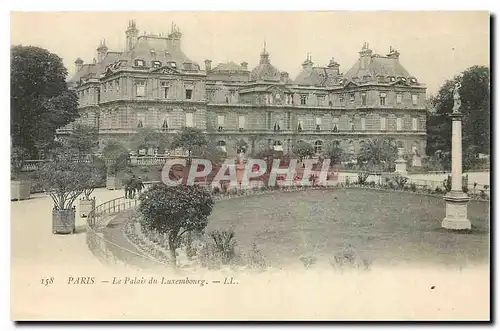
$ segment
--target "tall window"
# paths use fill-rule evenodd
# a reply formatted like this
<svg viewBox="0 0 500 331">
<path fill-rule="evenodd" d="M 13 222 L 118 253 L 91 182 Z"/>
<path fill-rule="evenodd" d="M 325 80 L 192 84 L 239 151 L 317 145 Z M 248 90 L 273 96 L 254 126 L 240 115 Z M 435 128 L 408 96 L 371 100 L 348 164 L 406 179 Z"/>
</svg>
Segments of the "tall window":
<svg viewBox="0 0 500 331">
<path fill-rule="evenodd" d="M 325 96 L 321 95 L 319 96 L 318 97 L 318 105 L 320 106 L 324 106 L 325 104 Z"/>
<path fill-rule="evenodd" d="M 350 101 L 353 102 L 355 101 L 355 93 L 350 93 L 349 96 Z"/>
<path fill-rule="evenodd" d="M 402 129 L 402 118 L 398 117 L 396 119 L 396 129 L 397 131 L 401 131 Z"/>
<path fill-rule="evenodd" d="M 301 93 L 300 98 L 301 105 L 306 105 L 307 96 L 308 95 L 302 94 Z"/>
<path fill-rule="evenodd" d="M 339 119 L 338 117 L 334 117 L 333 120 L 333 132 L 338 132 L 338 127 Z"/>
<path fill-rule="evenodd" d="M 222 131 L 224 126 L 224 115 L 219 115 L 217 116 L 218 130 L 221 131 Z"/>
<path fill-rule="evenodd" d="M 386 104 L 386 93 L 382 93 L 384 92 L 380 93 L 380 104 L 381 106 L 385 106 Z"/>
<path fill-rule="evenodd" d="M 289 93 L 285 93 L 285 103 L 288 104 L 293 104 L 293 94 Z"/>
<path fill-rule="evenodd" d="M 317 154 L 321 153 L 322 149 L 322 141 L 318 140 L 316 142 L 315 140 L 314 146 L 314 150 L 316 154 Z"/>
<path fill-rule="evenodd" d="M 418 103 L 418 95 L 414 94 L 412 96 L 412 103 L 413 105 L 417 105 Z"/>
<path fill-rule="evenodd" d="M 385 131 L 387 126 L 387 118 L 385 117 L 380 117 L 380 130 Z"/>
<path fill-rule="evenodd" d="M 138 80 L 135 82 L 136 88 L 136 96 L 139 97 L 144 97 L 145 95 L 145 80 Z"/>
<path fill-rule="evenodd" d="M 364 93 L 361 93 L 362 105 L 366 105 L 367 100 L 366 99 L 366 92 L 362 92 Z"/>
<path fill-rule="evenodd" d="M 288 112 L 286 114 L 286 124 L 287 130 L 290 130 L 292 125 L 291 124 L 291 114 L 292 113 Z"/>
<path fill-rule="evenodd" d="M 169 122 L 168 115 L 165 115 L 165 116 L 162 123 L 162 129 L 168 129 L 169 127 Z"/>
<path fill-rule="evenodd" d="M 316 131 L 320 131 L 321 129 L 322 120 L 321 117 L 316 117 Z"/>
<path fill-rule="evenodd" d="M 271 112 L 267 112 L 267 121 L 266 119 L 267 125 L 267 129 L 271 129 L 272 127 L 272 116 Z"/>
<path fill-rule="evenodd" d="M 418 129 L 418 118 L 414 117 L 416 118 L 412 118 L 412 129 L 413 131 L 417 131 Z"/>
<path fill-rule="evenodd" d="M 397 104 L 401 104 L 402 102 L 402 95 L 401 93 L 397 93 L 396 96 L 396 102 Z"/>
<path fill-rule="evenodd" d="M 117 92 L 119 92 L 120 89 L 119 82 L 118 78 L 115 82 L 115 87 Z"/>
<path fill-rule="evenodd" d="M 365 117 L 361 117 L 361 130 L 366 130 L 366 119 Z"/>
<path fill-rule="evenodd" d="M 168 82 L 161 82 L 161 85 L 162 97 L 166 99 L 168 98 L 168 94 L 169 88 Z"/>
<path fill-rule="evenodd" d="M 238 119 L 238 123 L 239 129 L 240 131 L 245 129 L 245 116 L 243 115 L 239 115 Z"/>
<path fill-rule="evenodd" d="M 185 93 L 185 99 L 187 100 L 191 100 L 192 98 L 193 91 L 192 88 L 186 88 Z"/>
<path fill-rule="evenodd" d="M 302 132 L 304 128 L 304 124 L 302 120 L 298 120 L 297 129 L 298 132 Z"/>
<path fill-rule="evenodd" d="M 345 96 L 341 95 L 339 97 L 339 102 L 342 103 L 344 102 L 344 97 Z"/>
<path fill-rule="evenodd" d="M 194 127 L 194 114 L 190 112 L 189 112 L 185 114 L 186 118 L 186 127 Z"/>
</svg>

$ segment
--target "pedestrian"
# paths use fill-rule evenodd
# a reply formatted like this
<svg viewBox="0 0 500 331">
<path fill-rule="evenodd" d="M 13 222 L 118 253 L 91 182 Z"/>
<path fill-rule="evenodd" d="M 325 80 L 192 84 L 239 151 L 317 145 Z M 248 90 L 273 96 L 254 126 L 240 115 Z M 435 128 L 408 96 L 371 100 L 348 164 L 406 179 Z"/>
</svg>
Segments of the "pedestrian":
<svg viewBox="0 0 500 331">
<path fill-rule="evenodd" d="M 133 174 L 128 183 L 129 190 L 128 197 L 129 199 L 133 199 L 135 196 L 136 184 L 136 180 L 137 182 L 135 175 L 134 176 Z"/>
<path fill-rule="evenodd" d="M 141 178 L 139 177 L 136 182 L 136 188 L 138 192 L 138 195 L 140 195 L 143 188 L 144 188 L 144 184 Z"/>
</svg>

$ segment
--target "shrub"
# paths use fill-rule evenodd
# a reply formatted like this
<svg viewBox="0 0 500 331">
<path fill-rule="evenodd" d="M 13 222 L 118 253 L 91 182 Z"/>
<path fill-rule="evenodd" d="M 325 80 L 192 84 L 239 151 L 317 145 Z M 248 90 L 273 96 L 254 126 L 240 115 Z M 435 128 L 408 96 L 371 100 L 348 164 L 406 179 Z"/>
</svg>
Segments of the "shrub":
<svg viewBox="0 0 500 331">
<path fill-rule="evenodd" d="M 248 254 L 248 263 L 250 267 L 255 268 L 259 268 L 260 270 L 264 270 L 267 268 L 268 264 L 261 251 L 260 251 L 255 243 L 252 243 L 252 247 Z"/>
<path fill-rule="evenodd" d="M 303 264 L 305 268 L 310 268 L 317 260 L 317 258 L 313 256 L 303 256 L 299 258 L 300 260 Z"/>
<path fill-rule="evenodd" d="M 411 183 L 410 186 L 411 191 L 416 192 L 417 188 L 415 183 Z"/>
<path fill-rule="evenodd" d="M 371 269 L 372 261 L 371 259 L 366 257 L 362 257 L 351 247 L 343 250 L 335 254 L 333 258 L 331 259 L 330 263 L 335 269 L 354 268 L 358 268 L 362 267 L 366 270 Z"/>
<path fill-rule="evenodd" d="M 219 187 L 214 187 L 212 191 L 212 194 L 217 195 L 219 195 L 221 191 Z"/>
<path fill-rule="evenodd" d="M 395 184 L 391 181 L 387 183 L 389 184 L 388 185 L 390 189 L 394 189 L 395 188 Z"/>
<path fill-rule="evenodd" d="M 443 181 L 443 185 L 446 192 L 447 192 L 451 191 L 452 185 L 452 179 L 450 175 L 449 175 L 446 177 L 448 178 Z"/>
<path fill-rule="evenodd" d="M 462 190 L 464 193 L 468 193 L 468 187 L 467 186 L 463 186 L 462 189 Z"/>
<path fill-rule="evenodd" d="M 176 257 L 175 250 L 179 246 L 182 235 L 189 231 L 202 231 L 208 224 L 208 217 L 211 213 L 214 201 L 210 193 L 203 188 L 198 186 L 168 186 L 162 183 L 156 184 L 146 190 L 140 197 L 140 204 L 138 209 L 141 215 L 141 225 L 148 230 L 155 230 L 168 237 L 168 244 L 172 260 L 172 264 L 176 266 Z"/>
<path fill-rule="evenodd" d="M 363 185 L 365 185 L 368 177 L 369 177 L 369 173 L 364 172 L 362 173 L 358 173 L 358 184 Z"/>
<path fill-rule="evenodd" d="M 480 198 L 483 199 L 487 199 L 488 197 L 484 190 L 480 190 Z"/>
<path fill-rule="evenodd" d="M 443 191 L 440 187 L 436 187 L 435 190 L 436 193 L 442 193 Z"/>
<path fill-rule="evenodd" d="M 234 259 L 236 255 L 235 251 L 236 243 L 235 235 L 233 231 L 222 231 L 217 230 L 210 232 L 210 238 L 212 238 L 215 250 L 220 255 L 222 259 L 222 263 L 227 265 Z"/>
<path fill-rule="evenodd" d="M 370 181 L 369 184 L 370 187 L 374 188 L 376 185 L 375 181 Z"/>
<path fill-rule="evenodd" d="M 394 177 L 394 180 L 396 184 L 399 189 L 404 189 L 405 186 L 408 181 L 408 177 L 398 175 Z"/>
</svg>

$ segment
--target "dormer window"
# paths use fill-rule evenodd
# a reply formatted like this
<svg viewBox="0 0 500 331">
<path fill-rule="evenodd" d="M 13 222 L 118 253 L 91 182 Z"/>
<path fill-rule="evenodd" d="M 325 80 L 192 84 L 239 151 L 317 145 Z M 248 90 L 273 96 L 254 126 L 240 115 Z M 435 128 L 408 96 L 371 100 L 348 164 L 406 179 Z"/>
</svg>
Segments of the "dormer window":
<svg viewBox="0 0 500 331">
<path fill-rule="evenodd" d="M 135 65 L 138 67 L 144 67 L 145 63 L 143 60 L 135 60 Z"/>
<path fill-rule="evenodd" d="M 406 78 L 402 77 L 401 80 L 404 82 L 406 82 Z"/>
<path fill-rule="evenodd" d="M 174 68 L 178 67 L 176 66 L 176 62 L 170 62 L 169 65 Z"/>
<path fill-rule="evenodd" d="M 159 61 L 152 61 L 152 67 L 155 68 L 160 68 L 161 66 L 161 62 Z"/>
<path fill-rule="evenodd" d="M 418 83 L 417 82 L 416 78 L 412 78 L 411 77 L 410 82 L 416 84 L 414 83 Z"/>
<path fill-rule="evenodd" d="M 386 104 L 386 93 L 382 92 L 380 94 L 380 104 L 381 106 L 385 106 Z"/>
<path fill-rule="evenodd" d="M 351 102 L 354 102 L 355 98 L 355 94 L 354 93 L 350 93 L 349 96 Z"/>
<path fill-rule="evenodd" d="M 396 80 L 396 78 L 394 77 L 390 77 L 390 81 L 393 82 L 397 81 Z"/>
</svg>

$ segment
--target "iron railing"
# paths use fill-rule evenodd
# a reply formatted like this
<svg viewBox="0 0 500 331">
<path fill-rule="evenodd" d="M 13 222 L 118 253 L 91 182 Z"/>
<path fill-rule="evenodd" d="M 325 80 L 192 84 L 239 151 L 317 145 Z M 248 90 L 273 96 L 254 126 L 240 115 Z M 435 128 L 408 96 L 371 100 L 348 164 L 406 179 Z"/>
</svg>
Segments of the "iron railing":
<svg viewBox="0 0 500 331">
<path fill-rule="evenodd" d="M 89 214 L 87 219 L 86 234 L 86 242 L 89 249 L 99 261 L 106 265 L 118 265 L 124 267 L 131 267 L 136 268 L 138 264 L 132 264 L 127 261 L 127 257 L 135 260 L 139 259 L 143 261 L 143 265 L 147 264 L 158 267 L 159 266 L 165 267 L 165 264 L 153 258 L 142 253 L 135 252 L 119 245 L 105 238 L 103 231 L 111 220 L 118 214 L 137 207 L 140 201 L 136 199 L 127 199 L 123 196 L 115 199 L 107 201 L 95 207 Z"/>
</svg>

